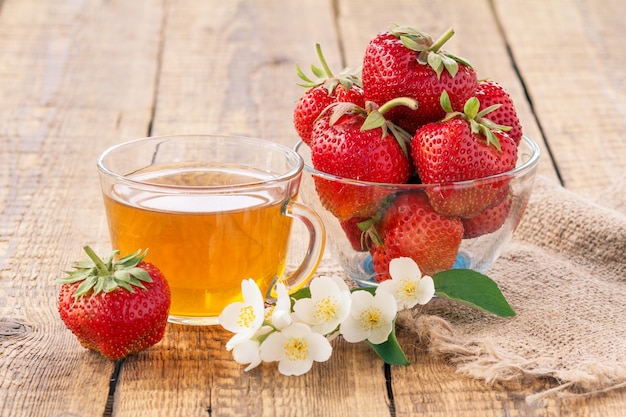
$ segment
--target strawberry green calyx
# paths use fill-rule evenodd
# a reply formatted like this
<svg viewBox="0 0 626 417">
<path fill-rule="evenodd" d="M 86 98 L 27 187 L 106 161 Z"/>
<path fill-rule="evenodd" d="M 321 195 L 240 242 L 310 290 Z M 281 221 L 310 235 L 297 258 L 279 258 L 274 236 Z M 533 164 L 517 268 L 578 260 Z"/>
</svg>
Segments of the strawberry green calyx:
<svg viewBox="0 0 626 417">
<path fill-rule="evenodd" d="M 400 97 L 388 101 L 379 107 L 374 102 L 366 102 L 366 108 L 367 116 L 361 128 L 362 131 L 378 128 L 381 128 L 383 137 L 387 136 L 391 131 L 392 136 L 396 139 L 404 154 L 409 157 L 407 146 L 411 141 L 412 135 L 400 127 L 385 118 L 384 114 L 393 108 L 399 106 L 405 106 L 413 110 L 418 109 L 418 102 L 412 98 L 404 97 Z"/>
<path fill-rule="evenodd" d="M 121 287 L 131 292 L 135 292 L 134 287 L 145 289 L 144 282 L 152 282 L 152 279 L 147 271 L 137 266 L 147 254 L 147 250 L 141 253 L 141 249 L 117 260 L 113 260 L 120 251 L 113 251 L 106 262 L 99 258 L 88 245 L 83 248 L 90 259 L 74 263 L 73 267 L 75 271 L 66 271 L 68 276 L 58 281 L 63 284 L 69 284 L 81 282 L 73 295 L 76 302 L 80 297 L 89 294 L 92 290 L 94 295 L 103 292 L 108 293 L 113 291 L 119 287 Z"/>
<path fill-rule="evenodd" d="M 398 143 L 406 157 L 409 157 L 407 145 L 410 144 L 412 135 L 400 127 L 385 118 L 384 114 L 393 108 L 402 105 L 414 110 L 418 108 L 418 102 L 412 98 L 405 97 L 401 97 L 390 100 L 381 106 L 369 101 L 365 103 L 365 109 L 353 103 L 343 102 L 334 103 L 328 106 L 322 113 L 329 111 L 330 115 L 329 121 L 330 125 L 334 125 L 343 115 L 350 114 L 358 115 L 364 118 L 360 130 L 365 131 L 380 128 L 382 132 L 381 138 L 384 138 L 391 133 Z"/>
<path fill-rule="evenodd" d="M 422 65 L 428 65 L 436 72 L 438 80 L 445 69 L 454 78 L 458 72 L 459 64 L 472 68 L 472 65 L 464 59 L 441 49 L 442 47 L 455 33 L 453 28 L 449 28 L 440 38 L 435 41 L 428 35 L 413 28 L 408 26 L 396 26 L 389 31 L 394 35 L 397 36 L 408 49 L 418 52 L 417 61 Z"/>
<path fill-rule="evenodd" d="M 495 146 L 501 152 L 501 148 L 499 140 L 493 131 L 498 130 L 508 132 L 512 127 L 497 124 L 485 116 L 500 107 L 500 104 L 493 105 L 480 111 L 480 101 L 475 97 L 469 98 L 465 103 L 463 112 L 455 111 L 452 108 L 449 97 L 445 90 L 441 93 L 440 101 L 441 105 L 447 114 L 443 121 L 446 121 L 456 117 L 462 118 L 470 123 L 471 132 L 475 134 L 482 134 L 486 139 L 487 145 Z"/>
<path fill-rule="evenodd" d="M 360 76 L 360 70 L 353 71 L 346 68 L 336 77 L 328 65 L 321 48 L 320 44 L 315 44 L 316 52 L 322 66 L 321 68 L 311 64 L 311 69 L 316 79 L 312 79 L 307 76 L 298 64 L 296 64 L 296 70 L 298 77 L 303 81 L 297 85 L 310 89 L 322 85 L 327 89 L 329 95 L 332 95 L 336 87 L 341 84 L 347 92 L 355 85 L 362 87 Z"/>
</svg>

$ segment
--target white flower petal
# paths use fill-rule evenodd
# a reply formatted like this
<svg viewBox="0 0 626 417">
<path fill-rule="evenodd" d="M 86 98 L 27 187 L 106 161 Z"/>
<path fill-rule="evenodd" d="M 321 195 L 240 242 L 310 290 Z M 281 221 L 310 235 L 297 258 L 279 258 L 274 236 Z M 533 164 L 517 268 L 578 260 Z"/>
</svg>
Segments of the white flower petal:
<svg viewBox="0 0 626 417">
<path fill-rule="evenodd" d="M 276 328 L 281 329 L 287 326 L 292 323 L 291 312 L 291 300 L 287 290 L 283 283 L 279 283 L 276 288 L 276 291 L 278 296 L 277 301 L 272 311 L 271 318 L 271 322 Z"/>
<path fill-rule="evenodd" d="M 255 281 L 252 279 L 247 279 L 242 281 L 241 286 L 244 303 L 254 305 L 263 305 L 264 302 L 262 293 Z"/>
<path fill-rule="evenodd" d="M 293 308 L 294 312 L 297 316 L 299 320 L 305 323 L 312 324 L 313 319 L 312 319 L 315 314 L 315 304 L 312 298 L 303 298 L 296 301 Z"/>
<path fill-rule="evenodd" d="M 322 362 L 327 360 L 331 357 L 332 351 L 332 347 L 328 339 L 320 334 L 316 333 L 311 333 L 308 338 L 308 342 L 310 346 L 310 355 L 313 360 L 318 362 Z"/>
<path fill-rule="evenodd" d="M 395 298 L 396 286 L 396 281 L 392 279 L 388 279 L 390 280 L 386 280 L 379 283 L 377 288 L 376 289 L 376 294 L 381 293 L 387 293 L 393 295 Z"/>
<path fill-rule="evenodd" d="M 361 312 L 369 307 L 373 301 L 374 296 L 370 292 L 363 290 L 358 290 L 351 293 L 351 316 L 360 316 Z"/>
<path fill-rule="evenodd" d="M 428 303 L 433 297 L 435 293 L 435 288 L 433 278 L 429 276 L 423 276 L 420 280 L 418 288 L 418 292 L 417 303 L 423 305 Z"/>
<path fill-rule="evenodd" d="M 239 314 L 241 310 L 245 305 L 243 302 L 236 302 L 228 305 L 224 309 L 220 315 L 218 320 L 220 325 L 225 329 L 231 332 L 236 333 L 242 330 L 242 326 L 238 322 Z"/>
<path fill-rule="evenodd" d="M 227 330 L 236 333 L 229 341 L 226 345 L 226 349 L 230 350 L 247 339 L 250 339 L 262 325 L 264 320 L 264 304 L 262 295 L 257 285 L 252 279 L 242 281 L 241 285 L 244 302 L 233 302 L 224 308 L 218 319 L 219 323 Z"/>
<path fill-rule="evenodd" d="M 343 280 L 338 280 L 328 277 L 320 277 L 313 280 L 310 285 L 311 297 L 298 300 L 294 306 L 294 311 L 299 320 L 310 325 L 313 331 L 324 335 L 333 332 L 345 318 L 349 313 L 350 303 L 350 293 L 347 286 Z"/>
<path fill-rule="evenodd" d="M 391 333 L 393 329 L 393 321 L 385 321 L 381 326 L 373 328 L 371 330 L 368 337 L 368 341 L 374 344 L 380 344 L 386 341 Z"/>
<path fill-rule="evenodd" d="M 337 276 L 334 276 L 330 277 L 335 283 L 340 291 L 345 291 L 350 292 L 349 288 L 345 281 L 341 278 Z"/>
<path fill-rule="evenodd" d="M 246 341 L 250 340 L 251 336 L 252 338 L 252 333 L 242 332 L 234 334 L 232 338 L 227 342 L 225 347 L 227 351 L 233 350 L 236 346 Z"/>
<path fill-rule="evenodd" d="M 311 292 L 311 298 L 315 297 L 317 293 L 318 294 L 326 294 L 332 291 L 338 291 L 337 285 L 335 281 L 329 277 L 320 277 L 313 279 L 310 283 L 309 287 Z"/>
<path fill-rule="evenodd" d="M 235 346 L 233 350 L 233 358 L 237 363 L 244 364 L 249 364 L 245 369 L 246 372 L 254 368 L 260 364 L 261 360 L 259 351 L 260 345 L 258 341 L 248 340 Z"/>
<path fill-rule="evenodd" d="M 270 334 L 261 346 L 260 353 L 260 357 L 266 361 L 279 361 L 279 371 L 285 375 L 300 375 L 309 371 L 313 361 L 318 361 L 327 360 L 330 356 L 332 349 L 329 342 L 321 335 L 313 332 L 306 324 L 300 323 L 294 323 L 281 331 Z"/>
<path fill-rule="evenodd" d="M 372 304 L 381 310 L 383 314 L 386 319 L 392 319 L 396 317 L 397 311 L 397 305 L 392 294 L 382 293 L 381 294 L 377 294 L 373 297 Z"/>
<path fill-rule="evenodd" d="M 263 361 L 267 362 L 280 361 L 284 356 L 284 346 L 287 340 L 284 335 L 280 332 L 274 332 L 267 337 L 263 342 L 260 347 L 260 356 Z"/>
<path fill-rule="evenodd" d="M 361 341 L 366 339 L 375 344 L 381 343 L 386 340 L 393 327 L 393 321 L 397 312 L 397 305 L 394 297 L 386 292 L 377 293 L 373 297 L 369 292 L 363 291 L 355 291 L 352 295 L 353 307 L 351 311 L 350 317 L 345 320 L 340 327 L 341 332 L 345 340 L 352 343 Z"/>
<path fill-rule="evenodd" d="M 351 316 L 341 323 L 340 328 L 340 332 L 343 337 L 347 342 L 352 343 L 356 343 L 361 342 L 367 339 L 368 334 L 365 330 L 361 325 L 360 320 L 354 318 Z"/>
<path fill-rule="evenodd" d="M 412 258 L 406 257 L 399 257 L 391 260 L 389 264 L 389 272 L 390 276 L 394 279 L 401 279 L 407 277 L 417 278 L 421 277 L 421 272 L 418 265 Z"/>
<path fill-rule="evenodd" d="M 278 369 L 280 373 L 287 376 L 299 376 L 307 372 L 311 369 L 313 362 L 311 358 L 308 357 L 302 360 L 291 361 L 287 360 L 280 360 Z"/>
</svg>

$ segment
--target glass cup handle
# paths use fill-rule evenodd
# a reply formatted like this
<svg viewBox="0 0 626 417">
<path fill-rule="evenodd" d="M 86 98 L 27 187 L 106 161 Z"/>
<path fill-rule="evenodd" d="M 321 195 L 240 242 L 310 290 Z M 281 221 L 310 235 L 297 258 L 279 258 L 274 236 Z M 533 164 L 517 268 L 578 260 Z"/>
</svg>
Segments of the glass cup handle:
<svg viewBox="0 0 626 417">
<path fill-rule="evenodd" d="M 321 219 L 315 211 L 308 207 L 292 200 L 288 200 L 283 206 L 283 214 L 287 216 L 300 220 L 307 228 L 309 235 L 309 241 L 305 256 L 299 267 L 290 275 L 280 280 L 285 283 L 289 293 L 293 293 L 305 285 L 313 276 L 321 261 L 324 252 L 326 237 L 326 233 Z M 273 285 L 270 291 L 273 292 Z"/>
</svg>

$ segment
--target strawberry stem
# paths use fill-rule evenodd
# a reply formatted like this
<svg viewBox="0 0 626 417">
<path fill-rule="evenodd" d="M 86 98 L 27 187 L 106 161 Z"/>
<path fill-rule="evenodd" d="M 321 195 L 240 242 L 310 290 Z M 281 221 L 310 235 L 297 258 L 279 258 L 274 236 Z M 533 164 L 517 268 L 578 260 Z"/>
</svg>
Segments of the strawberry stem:
<svg viewBox="0 0 626 417">
<path fill-rule="evenodd" d="M 326 61 L 321 49 L 321 45 L 318 43 L 316 43 L 315 48 L 316 48 L 316 52 L 321 63 L 323 68 L 327 75 L 327 78 L 334 78 L 334 76 L 331 70 Z"/>
<path fill-rule="evenodd" d="M 390 100 L 385 103 L 379 107 L 378 111 L 382 114 L 384 114 L 392 108 L 397 106 L 402 105 L 406 106 L 413 110 L 418 109 L 418 102 L 412 98 L 406 97 L 399 97 Z"/>
<path fill-rule="evenodd" d="M 100 275 L 104 276 L 109 275 L 109 270 L 105 264 L 104 263 L 90 247 L 91 246 L 84 246 L 83 249 L 87 254 L 94 264 L 98 270 Z"/>
<path fill-rule="evenodd" d="M 453 28 L 450 28 L 431 46 L 430 51 L 434 52 L 438 52 L 443 45 L 452 37 L 455 33 Z"/>
</svg>

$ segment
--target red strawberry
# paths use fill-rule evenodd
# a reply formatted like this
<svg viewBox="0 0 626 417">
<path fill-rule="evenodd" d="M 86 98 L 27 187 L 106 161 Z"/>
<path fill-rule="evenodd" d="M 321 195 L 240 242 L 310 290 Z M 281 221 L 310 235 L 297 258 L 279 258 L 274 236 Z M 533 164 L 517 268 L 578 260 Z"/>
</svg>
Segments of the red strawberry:
<svg viewBox="0 0 626 417">
<path fill-rule="evenodd" d="M 475 96 L 480 102 L 480 109 L 481 111 L 495 105 L 501 105 L 489 113 L 488 118 L 496 124 L 511 127 L 507 132 L 517 145 L 520 143 L 522 135 L 522 128 L 513 102 L 509 94 L 501 85 L 494 81 L 484 80 L 479 82 Z"/>
<path fill-rule="evenodd" d="M 68 273 L 68 277 L 60 280 L 62 284 L 58 301 L 59 316 L 85 348 L 99 352 L 110 360 L 118 360 L 143 350 L 159 342 L 163 337 L 167 323 L 170 304 L 170 291 L 167 281 L 156 266 L 142 261 L 146 253 L 137 252 L 114 261 L 115 251 L 105 264 L 88 246 L 84 248 L 91 260 L 74 263 L 75 270 Z"/>
<path fill-rule="evenodd" d="M 313 73 L 319 78 L 312 80 L 307 77 L 298 65 L 296 66 L 298 75 L 304 82 L 298 85 L 308 88 L 306 92 L 300 97 L 295 106 L 293 116 L 294 126 L 302 141 L 310 145 L 312 128 L 315 121 L 326 107 L 336 102 L 352 102 L 362 107 L 365 105 L 361 82 L 358 76 L 346 69 L 336 78 L 328 66 L 322 53 L 320 45 L 316 44 L 317 53 L 324 69 L 312 66 Z"/>
<path fill-rule="evenodd" d="M 515 167 L 517 158 L 517 147 L 512 139 L 496 125 L 484 117 L 491 109 L 478 112 L 480 104 L 476 98 L 471 98 L 464 107 L 464 113 L 453 112 L 444 91 L 441 100 L 442 107 L 450 114 L 443 121 L 428 124 L 419 129 L 413 138 L 411 146 L 413 160 L 422 182 L 426 184 L 441 184 L 441 187 L 433 187 L 426 190 L 432 205 L 436 211 L 444 215 L 468 218 L 472 217 L 504 198 L 508 191 L 508 178 L 501 178 L 479 181 L 486 177 L 507 172 Z M 453 187 L 450 183 L 477 179 L 474 185 L 457 185 Z"/>
<path fill-rule="evenodd" d="M 474 238 L 497 231 L 503 226 L 510 212 L 512 204 L 512 198 L 508 196 L 506 198 L 494 206 L 487 208 L 475 216 L 468 219 L 462 219 L 464 230 L 464 239 L 469 239 Z"/>
<path fill-rule="evenodd" d="M 411 133 L 424 124 L 442 119 L 446 115 L 439 104 L 439 98 L 444 90 L 448 92 L 453 108 L 460 108 L 476 91 L 478 83 L 476 73 L 467 61 L 439 49 L 454 33 L 451 28 L 435 43 L 431 37 L 410 27 L 395 27 L 390 30 L 379 34 L 370 40 L 365 53 L 362 70 L 362 80 L 366 100 L 378 103 L 384 103 L 396 97 L 406 96 L 417 100 L 419 107 L 415 110 L 399 107 L 388 113 L 388 118 Z"/>
<path fill-rule="evenodd" d="M 367 230 L 371 227 L 372 220 L 364 217 L 354 217 L 349 219 L 341 221 L 340 225 L 352 247 L 355 251 L 360 252 L 367 251 L 371 246 L 371 238 Z"/>
<path fill-rule="evenodd" d="M 356 217 L 370 217 L 374 215 L 384 200 L 392 192 L 386 187 L 364 186 L 344 179 L 350 179 L 370 182 L 400 184 L 407 182 L 413 171 L 406 147 L 406 142 L 411 137 L 385 120 L 383 114 L 392 106 L 402 102 L 402 100 L 396 100 L 377 109 L 373 103 L 367 103 L 367 110 L 349 103 L 339 103 L 321 116 L 313 127 L 311 147 L 312 163 L 315 169 L 340 178 L 336 179 L 314 176 L 317 192 L 323 205 L 341 221 Z"/>
<path fill-rule="evenodd" d="M 420 192 L 406 192 L 397 195 L 383 215 L 381 222 L 377 226 L 377 231 L 383 245 L 373 245 L 371 250 L 374 269 L 376 273 L 375 278 L 379 282 L 390 278 L 388 271 L 389 262 L 393 259 L 399 257 L 410 257 L 418 264 L 423 274 L 430 275 L 451 268 L 454 264 L 463 234 L 463 226 L 460 219 L 443 216 L 433 210 L 426 195 Z"/>
</svg>

